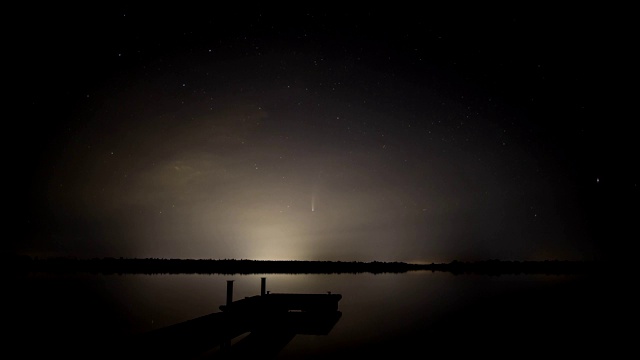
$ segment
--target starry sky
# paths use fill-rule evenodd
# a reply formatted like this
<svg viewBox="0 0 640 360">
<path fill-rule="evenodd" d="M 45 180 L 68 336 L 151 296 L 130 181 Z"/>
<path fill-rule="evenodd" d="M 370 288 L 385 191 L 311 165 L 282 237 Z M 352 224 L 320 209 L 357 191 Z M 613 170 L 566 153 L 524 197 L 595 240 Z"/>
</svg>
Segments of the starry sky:
<svg viewBox="0 0 640 360">
<path fill-rule="evenodd" d="M 632 97 L 623 91 L 631 50 L 625 12 L 596 8 L 480 9 L 392 8 L 387 7 L 352 9 L 328 6 L 315 8 L 135 6 L 113 4 L 12 9 L 5 65 L 10 93 L 5 114 L 5 177 L 10 200 L 8 250 L 35 256 L 177 258 L 440 262 L 455 260 L 603 259 L 619 256 L 632 235 L 637 193 L 630 115 L 623 110 Z"/>
</svg>

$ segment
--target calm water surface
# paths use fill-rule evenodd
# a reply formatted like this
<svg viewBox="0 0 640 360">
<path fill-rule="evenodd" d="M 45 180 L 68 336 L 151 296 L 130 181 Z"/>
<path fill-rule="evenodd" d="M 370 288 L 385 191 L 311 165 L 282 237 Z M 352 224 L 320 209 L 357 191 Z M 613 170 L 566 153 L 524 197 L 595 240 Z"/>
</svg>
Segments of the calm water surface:
<svg viewBox="0 0 640 360">
<path fill-rule="evenodd" d="M 297 335 L 278 352 L 277 359 L 290 359 L 335 356 L 393 356 L 401 358 L 417 355 L 488 355 L 504 358 L 517 358 L 531 356 L 549 356 L 612 355 L 625 353 L 633 342 L 625 329 L 624 320 L 630 317 L 625 287 L 605 276 L 593 277 L 546 275 L 454 275 L 449 273 L 421 271 L 397 274 L 317 274 L 200 275 L 196 274 L 164 275 L 106 275 L 84 274 L 65 275 L 37 274 L 9 278 L 9 304 L 5 309 L 9 319 L 5 350 L 19 358 L 33 359 L 50 356 L 93 358 L 112 353 L 118 343 L 143 333 L 219 311 L 219 306 L 226 302 L 226 281 L 234 280 L 234 300 L 259 294 L 261 278 L 265 276 L 267 290 L 276 293 L 339 293 L 343 296 L 339 304 L 340 318 L 328 335 Z M 215 358 L 216 348 L 199 358 Z M 109 358 L 128 358 L 124 352 Z"/>
</svg>

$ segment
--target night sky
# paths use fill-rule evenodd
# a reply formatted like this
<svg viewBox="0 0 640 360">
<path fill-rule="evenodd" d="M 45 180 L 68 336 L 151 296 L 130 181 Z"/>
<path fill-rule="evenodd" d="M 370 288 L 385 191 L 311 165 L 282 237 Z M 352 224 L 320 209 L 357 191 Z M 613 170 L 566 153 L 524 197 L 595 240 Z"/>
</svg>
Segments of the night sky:
<svg viewBox="0 0 640 360">
<path fill-rule="evenodd" d="M 432 8 L 256 8 L 247 4 L 234 7 L 131 6 L 108 5 L 14 8 L 6 14 L 12 25 L 5 33 L 5 91 L 10 93 L 5 109 L 5 190 L 10 196 L 4 249 L 33 256 L 126 257 L 438 262 L 480 260 L 606 259 L 628 254 L 627 245 L 637 234 L 637 177 L 632 114 L 623 109 L 636 100 L 627 86 L 635 86 L 628 69 L 633 46 L 627 10 L 594 8 L 490 8 L 443 10 Z"/>
</svg>

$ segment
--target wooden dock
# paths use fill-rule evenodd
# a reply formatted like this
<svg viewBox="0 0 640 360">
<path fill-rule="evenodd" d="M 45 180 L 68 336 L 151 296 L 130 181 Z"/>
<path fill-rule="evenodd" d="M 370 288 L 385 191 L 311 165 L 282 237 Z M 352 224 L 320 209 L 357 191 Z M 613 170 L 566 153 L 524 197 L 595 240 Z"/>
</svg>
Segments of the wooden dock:
<svg viewBox="0 0 640 360">
<path fill-rule="evenodd" d="M 338 303 L 342 297 L 340 294 L 307 294 L 285 293 L 269 293 L 269 294 L 247 297 L 219 307 L 221 311 L 234 314 L 239 313 L 243 314 L 260 313 L 278 313 L 295 311 L 306 312 L 331 312 L 338 311 Z"/>
<path fill-rule="evenodd" d="M 262 278 L 262 287 L 260 295 L 248 297 L 233 301 L 233 281 L 227 281 L 227 303 L 218 307 L 221 311 L 143 334 L 130 343 L 126 350 L 130 354 L 141 358 L 170 359 L 192 358 L 200 354 L 208 353 L 207 358 L 245 356 L 275 356 L 296 334 L 313 335 L 328 335 L 341 316 L 338 305 L 342 295 L 327 293 L 321 294 L 271 293 L 265 291 L 265 278 Z M 246 336 L 232 345 L 233 341 L 242 335 Z"/>
<path fill-rule="evenodd" d="M 261 288 L 260 295 L 233 301 L 233 280 L 227 281 L 227 291 L 226 304 L 219 307 L 223 312 L 248 314 L 295 311 L 310 312 L 330 312 L 338 310 L 338 303 L 342 297 L 340 294 L 331 294 L 331 292 L 324 294 L 277 293 L 271 293 L 266 290 L 266 278 L 261 278 Z"/>
</svg>

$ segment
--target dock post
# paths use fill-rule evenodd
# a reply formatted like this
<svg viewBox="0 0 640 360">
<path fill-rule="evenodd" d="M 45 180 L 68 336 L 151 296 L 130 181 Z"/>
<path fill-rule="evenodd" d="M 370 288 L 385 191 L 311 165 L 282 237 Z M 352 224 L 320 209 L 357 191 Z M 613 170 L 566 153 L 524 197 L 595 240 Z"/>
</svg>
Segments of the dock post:
<svg viewBox="0 0 640 360">
<path fill-rule="evenodd" d="M 231 305 L 233 296 L 233 280 L 227 280 L 227 285 L 226 304 L 227 306 Z"/>
<path fill-rule="evenodd" d="M 266 279 L 267 278 L 263 277 L 261 279 L 261 290 L 260 295 L 263 296 L 265 295 L 266 285 Z"/>
</svg>

